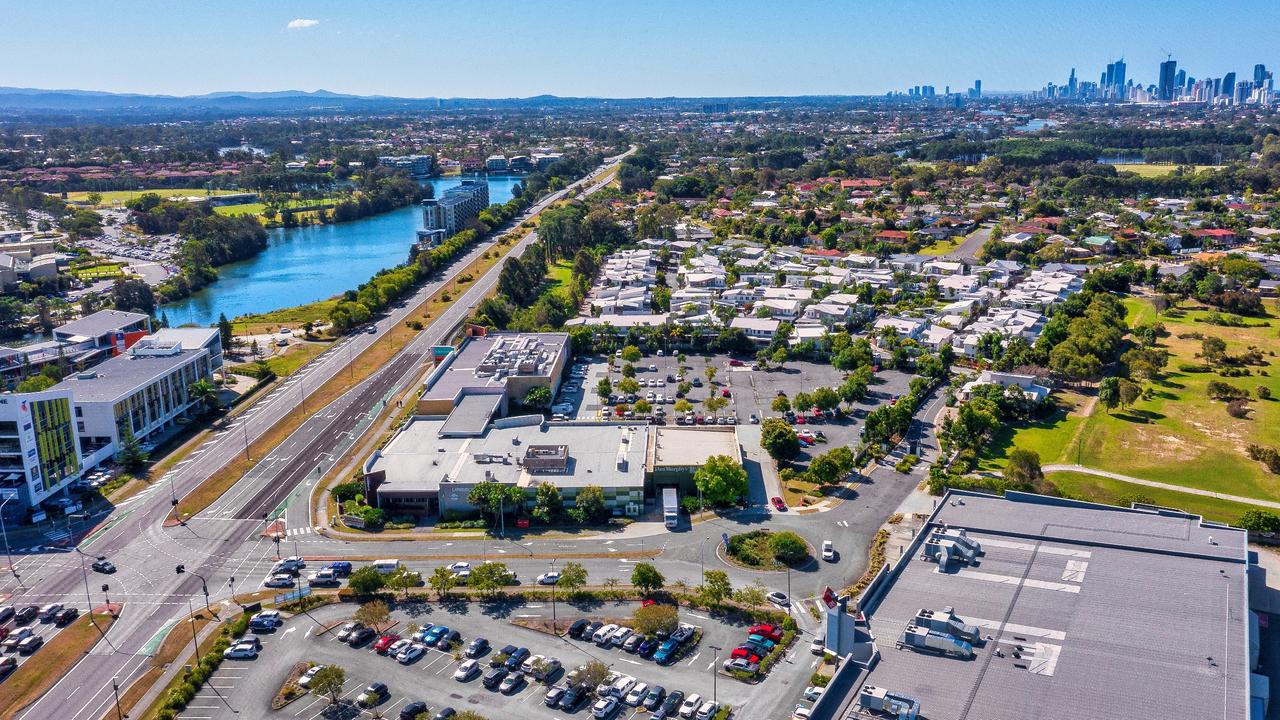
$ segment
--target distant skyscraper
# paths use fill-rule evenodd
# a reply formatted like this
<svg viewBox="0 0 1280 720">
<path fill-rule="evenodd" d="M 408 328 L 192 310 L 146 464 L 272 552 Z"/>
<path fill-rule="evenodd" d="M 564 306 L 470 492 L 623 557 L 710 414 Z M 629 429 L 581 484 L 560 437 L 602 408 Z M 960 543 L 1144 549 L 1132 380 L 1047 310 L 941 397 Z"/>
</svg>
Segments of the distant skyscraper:
<svg viewBox="0 0 1280 720">
<path fill-rule="evenodd" d="M 1115 73 L 1114 82 L 1115 86 L 1122 91 L 1126 84 L 1126 65 L 1124 59 L 1122 58 L 1114 62 Z"/>
<path fill-rule="evenodd" d="M 1230 72 L 1223 76 L 1221 86 L 1221 95 L 1233 98 L 1236 84 L 1236 72 Z"/>
<path fill-rule="evenodd" d="M 1106 66 L 1106 70 L 1103 76 L 1103 86 L 1109 89 L 1113 87 L 1115 83 L 1115 63 L 1110 63 Z"/>
<path fill-rule="evenodd" d="M 974 89 L 974 93 L 976 98 L 982 98 L 982 82 L 979 78 L 979 80 L 975 80 Z"/>
<path fill-rule="evenodd" d="M 1161 63 L 1159 69 L 1158 99 L 1164 101 L 1169 101 L 1173 99 L 1174 95 L 1174 85 L 1175 77 L 1177 72 L 1176 61 L 1170 59 Z"/>
<path fill-rule="evenodd" d="M 1175 76 L 1174 84 L 1175 88 L 1182 88 L 1186 86 L 1186 80 L 1187 76 L 1185 70 L 1179 69 Z"/>
<path fill-rule="evenodd" d="M 1073 66 L 1069 77 L 1067 89 L 1068 97 L 1076 97 L 1077 91 L 1077 81 L 1075 68 Z"/>
<path fill-rule="evenodd" d="M 1268 73 L 1264 64 L 1255 64 L 1253 72 L 1253 82 L 1255 86 L 1260 87 L 1264 85 L 1268 78 Z"/>
</svg>

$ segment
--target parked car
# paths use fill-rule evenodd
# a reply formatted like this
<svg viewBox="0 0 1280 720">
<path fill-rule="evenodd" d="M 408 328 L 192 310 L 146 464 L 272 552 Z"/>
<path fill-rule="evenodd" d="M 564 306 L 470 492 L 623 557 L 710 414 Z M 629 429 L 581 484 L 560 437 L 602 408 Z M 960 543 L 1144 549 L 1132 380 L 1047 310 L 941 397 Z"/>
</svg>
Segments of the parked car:
<svg viewBox="0 0 1280 720">
<path fill-rule="evenodd" d="M 559 707 L 567 712 L 574 712 L 589 696 L 587 691 L 582 685 L 573 685 L 568 689 L 560 700 Z"/>
<path fill-rule="evenodd" d="M 399 635 L 392 633 L 388 633 L 380 636 L 374 644 L 373 648 L 375 652 L 382 654 L 386 654 L 392 644 L 401 639 Z"/>
<path fill-rule="evenodd" d="M 787 510 L 787 506 L 782 497 L 775 496 L 770 498 L 770 502 L 775 509 L 781 512 L 785 512 Z"/>
<path fill-rule="evenodd" d="M 759 635 L 775 642 L 781 642 L 783 635 L 782 627 L 770 624 L 758 624 L 750 627 L 748 630 L 748 635 Z"/>
<path fill-rule="evenodd" d="M 466 682 L 481 670 L 480 663 L 474 659 L 468 659 L 459 664 L 453 675 L 453 679 L 460 682 Z"/>
<path fill-rule="evenodd" d="M 544 573 L 537 577 L 537 583 L 540 585 L 553 585 L 557 583 L 561 576 L 561 572 L 556 571 Z"/>
<path fill-rule="evenodd" d="M 694 631 L 694 627 L 687 625 L 680 625 L 672 634 L 670 638 L 678 643 L 684 643 L 693 637 Z"/>
<path fill-rule="evenodd" d="M 700 706 L 695 715 L 695 720 L 711 720 L 719 710 L 719 706 L 718 703 L 711 701 L 706 701 Z"/>
<path fill-rule="evenodd" d="M 748 636 L 748 642 L 754 645 L 760 646 L 764 648 L 768 651 L 772 650 L 776 644 L 775 642 L 762 636 L 753 634 Z"/>
<path fill-rule="evenodd" d="M 224 650 L 223 657 L 229 659 L 255 659 L 258 655 L 258 649 L 251 644 L 247 643 L 239 643 Z"/>
<path fill-rule="evenodd" d="M 745 658 L 734 658 L 726 661 L 723 665 L 724 670 L 728 672 L 744 672 L 754 674 L 759 671 L 759 663 L 751 661 Z"/>
<path fill-rule="evenodd" d="M 826 650 L 825 641 L 825 635 L 816 635 L 812 641 L 810 647 L 810 652 L 815 655 L 819 655 L 824 654 Z"/>
<path fill-rule="evenodd" d="M 312 573 L 308 577 L 308 584 L 311 586 L 336 586 L 340 584 L 340 580 L 335 572 L 329 568 L 324 568 Z"/>
<path fill-rule="evenodd" d="M 738 647 L 733 650 L 731 654 L 731 659 L 744 659 L 749 662 L 758 663 L 762 656 L 749 648 L 743 647 Z"/>
<path fill-rule="evenodd" d="M 666 694 L 665 688 L 659 685 L 655 685 L 649 688 L 641 702 L 641 706 L 650 711 L 654 710 L 660 706 Z"/>
<path fill-rule="evenodd" d="M 349 641 L 353 633 L 363 628 L 361 624 L 354 622 L 348 622 L 341 626 L 337 633 L 336 640 L 340 642 L 345 642 Z"/>
<path fill-rule="evenodd" d="M 506 676 L 501 682 L 499 686 L 499 691 L 504 694 L 511 694 L 521 687 L 525 681 L 525 677 L 522 672 L 516 671 Z"/>
<path fill-rule="evenodd" d="M 617 645 L 620 646 L 632 635 L 633 630 L 622 625 L 615 630 L 607 644 Z"/>
<path fill-rule="evenodd" d="M 17 651 L 21 654 L 29 654 L 33 653 L 41 647 L 44 641 L 42 636 L 38 635 L 32 635 L 25 638 L 17 644 Z"/>
<path fill-rule="evenodd" d="M 443 636 L 450 632 L 449 627 L 442 625 L 433 626 L 424 633 L 421 641 L 428 646 L 434 646 L 439 640 Z"/>
<path fill-rule="evenodd" d="M 348 639 L 348 644 L 353 647 L 359 646 L 373 638 L 376 634 L 373 629 L 366 627 L 359 627 L 351 633 Z"/>
<path fill-rule="evenodd" d="M 61 627 L 70 623 L 78 617 L 79 613 L 78 609 L 74 608 L 65 608 L 55 614 L 53 620 L 54 624 Z"/>
<path fill-rule="evenodd" d="M 448 720 L 458 714 L 455 709 L 451 707 L 445 707 L 438 712 L 433 716 L 432 720 Z"/>
<path fill-rule="evenodd" d="M 660 645 L 662 641 L 654 637 L 647 637 L 636 647 L 636 653 L 642 657 L 647 658 L 651 657 Z"/>
<path fill-rule="evenodd" d="M 549 689 L 544 695 L 544 704 L 549 707 L 553 708 L 557 708 L 568 689 L 565 685 L 556 685 Z"/>
<path fill-rule="evenodd" d="M 447 650 L 461 640 L 461 634 L 455 630 L 450 630 L 440 636 L 435 645 L 436 649 Z"/>
<path fill-rule="evenodd" d="M 818 686 L 808 686 L 803 693 L 804 700 L 815 701 L 819 699 L 823 691 L 823 688 Z"/>
<path fill-rule="evenodd" d="M 482 681 L 484 686 L 491 690 L 497 688 L 510 672 L 502 667 L 496 667 L 489 670 L 484 676 Z"/>
<path fill-rule="evenodd" d="M 6 622 L 15 616 L 15 608 L 12 606 L 0 607 L 0 623 Z"/>
<path fill-rule="evenodd" d="M 407 665 L 413 662 L 419 658 L 426 652 L 426 648 L 422 645 L 417 643 L 410 643 L 407 647 L 403 648 L 396 656 L 397 661 L 401 664 Z"/>
<path fill-rule="evenodd" d="M 33 635 L 34 631 L 28 627 L 22 627 L 16 629 L 9 634 L 0 644 L 4 649 L 15 649 L 21 641 Z"/>
<path fill-rule="evenodd" d="M 316 664 L 307 669 L 298 679 L 297 682 L 298 686 L 304 689 L 310 688 L 309 687 L 316 674 L 325 667 L 324 665 Z"/>
<path fill-rule="evenodd" d="M 11 656 L 0 658 L 0 678 L 6 677 L 9 674 L 17 667 L 17 659 Z"/>
<path fill-rule="evenodd" d="M 399 720 L 416 720 L 418 716 L 428 712 L 429 707 L 425 701 L 414 701 L 402 708 L 399 714 Z"/>
<path fill-rule="evenodd" d="M 623 697 L 623 703 L 632 707 L 638 706 L 644 698 L 648 691 L 648 684 L 641 682 L 635 684 L 627 694 Z"/>
<path fill-rule="evenodd" d="M 596 644 L 607 645 L 611 640 L 612 635 L 618 630 L 618 625 L 610 623 L 602 626 L 594 632 L 592 639 Z"/>
<path fill-rule="evenodd" d="M 680 717 L 685 718 L 692 718 L 697 710 L 702 705 L 702 697 L 698 694 L 694 693 L 685 698 L 678 711 Z"/>
<path fill-rule="evenodd" d="M 518 670 L 523 663 L 531 654 L 527 648 L 522 647 L 510 654 L 504 664 L 504 667 L 509 671 L 513 671 Z"/>
<path fill-rule="evenodd" d="M 662 642 L 653 654 L 653 660 L 660 664 L 667 664 L 674 661 L 676 653 L 681 644 L 672 637 L 667 640 Z"/>
<path fill-rule="evenodd" d="M 789 606 L 790 602 L 788 597 L 786 594 L 779 591 L 774 591 L 766 594 L 766 599 L 770 602 L 783 607 Z"/>
<path fill-rule="evenodd" d="M 476 637 L 468 645 L 464 653 L 467 658 L 475 658 L 479 657 L 489 650 L 489 642 L 483 637 Z"/>
<path fill-rule="evenodd" d="M 605 697 L 597 701 L 592 707 L 592 715 L 594 718 L 601 719 L 610 717 L 619 705 L 615 697 Z"/>
<path fill-rule="evenodd" d="M 571 638 L 581 638 L 584 630 L 590 625 L 590 621 L 584 618 L 576 621 L 569 628 L 568 633 Z"/>
<path fill-rule="evenodd" d="M 631 634 L 622 644 L 622 648 L 624 651 L 633 653 L 636 652 L 640 644 L 646 639 L 643 635 L 637 634 Z"/>
<path fill-rule="evenodd" d="M 386 684 L 379 682 L 372 682 L 356 698 L 356 703 L 367 708 L 376 705 L 384 700 L 389 694 L 388 688 Z"/>
</svg>

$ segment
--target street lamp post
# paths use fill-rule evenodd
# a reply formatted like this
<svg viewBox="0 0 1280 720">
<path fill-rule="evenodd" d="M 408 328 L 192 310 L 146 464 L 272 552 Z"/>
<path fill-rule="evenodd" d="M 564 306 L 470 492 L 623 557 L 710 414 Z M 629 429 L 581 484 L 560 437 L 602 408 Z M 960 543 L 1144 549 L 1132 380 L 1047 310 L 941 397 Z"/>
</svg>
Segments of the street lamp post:
<svg viewBox="0 0 1280 720">
<path fill-rule="evenodd" d="M 87 571 L 84 564 L 84 558 L 85 554 L 77 548 L 75 549 L 79 556 L 81 569 L 85 587 L 87 606 L 86 612 L 92 617 L 92 610 L 93 608 L 90 593 Z"/>
<path fill-rule="evenodd" d="M 723 648 L 716 646 L 710 646 L 714 654 L 714 658 L 712 666 L 713 678 L 713 703 L 718 703 L 718 652 Z"/>
<path fill-rule="evenodd" d="M 190 597 L 188 596 L 188 602 L 189 614 L 188 619 L 192 632 L 193 654 L 193 668 L 195 663 L 199 662 L 199 657 L 197 635 L 195 624 L 194 611 L 191 605 Z"/>
<path fill-rule="evenodd" d="M 118 685 L 119 677 L 115 675 L 112 679 L 112 684 L 118 720 L 123 720 L 125 716 L 122 710 L 120 703 Z"/>
<path fill-rule="evenodd" d="M 700 566 L 701 572 L 700 579 L 700 583 L 705 582 L 705 543 L 710 540 L 710 536 L 706 536 L 700 546 Z"/>
<path fill-rule="evenodd" d="M 558 636 L 557 623 L 557 611 L 555 590 L 557 582 L 553 582 L 551 585 L 551 593 L 553 609 L 553 635 Z M 550 565 L 552 573 L 554 572 L 554 568 L 556 560 L 557 559 L 553 558 Z"/>
</svg>

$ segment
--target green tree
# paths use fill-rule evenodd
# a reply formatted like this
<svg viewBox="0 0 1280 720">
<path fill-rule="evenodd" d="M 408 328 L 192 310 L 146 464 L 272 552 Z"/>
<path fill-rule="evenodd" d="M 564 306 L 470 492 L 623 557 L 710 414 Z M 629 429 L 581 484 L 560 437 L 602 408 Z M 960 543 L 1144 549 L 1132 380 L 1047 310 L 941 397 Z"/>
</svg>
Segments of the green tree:
<svg viewBox="0 0 1280 720">
<path fill-rule="evenodd" d="M 496 522 L 498 514 L 502 512 L 508 513 L 517 512 L 523 505 L 525 498 L 524 491 L 518 486 L 489 481 L 480 483 L 473 487 L 466 498 L 468 502 L 490 516 Z"/>
<path fill-rule="evenodd" d="M 651 563 L 637 563 L 634 568 L 631 577 L 631 584 L 645 594 L 649 594 L 662 588 L 665 581 L 663 574 Z"/>
<path fill-rule="evenodd" d="M 544 408 L 549 407 L 552 399 L 551 392 L 549 388 L 542 386 L 534 386 L 529 389 L 526 394 L 523 401 L 523 405 L 530 408 Z"/>
<path fill-rule="evenodd" d="M 634 364 L 642 358 L 642 354 L 639 348 L 634 345 L 626 345 L 622 350 L 622 359 L 628 363 Z"/>
<path fill-rule="evenodd" d="M 117 456 L 118 460 L 127 471 L 134 474 L 141 472 L 145 467 L 149 459 L 149 453 L 143 449 L 141 443 L 133 434 L 126 423 L 121 438 L 121 448 Z"/>
<path fill-rule="evenodd" d="M 740 463 L 725 455 L 710 456 L 694 474 L 694 481 L 705 502 L 715 505 L 727 505 L 733 503 L 747 493 L 747 473 Z"/>
<path fill-rule="evenodd" d="M 751 585 L 741 588 L 733 593 L 733 600 L 741 605 L 750 606 L 764 606 L 767 601 L 766 599 L 767 589 L 758 578 Z"/>
<path fill-rule="evenodd" d="M 234 341 L 233 326 L 224 313 L 220 313 L 218 321 L 218 328 L 222 347 L 226 350 L 230 350 L 233 346 Z"/>
<path fill-rule="evenodd" d="M 812 394 L 803 391 L 795 394 L 793 401 L 793 409 L 798 413 L 809 411 L 815 405 Z"/>
<path fill-rule="evenodd" d="M 1015 448 L 1010 454 L 1004 473 L 1005 478 L 1016 483 L 1024 483 L 1034 485 L 1044 480 L 1044 476 L 1041 467 L 1041 459 L 1037 452 L 1022 448 Z"/>
<path fill-rule="evenodd" d="M 457 580 L 452 571 L 445 567 L 441 566 L 436 568 L 428 578 L 428 583 L 432 589 L 436 592 L 438 600 L 448 594 L 457 584 Z"/>
<path fill-rule="evenodd" d="M 544 482 L 537 487 L 532 514 L 534 518 L 545 524 L 555 524 L 564 518 L 564 505 L 561 493 L 556 485 L 551 482 Z"/>
<path fill-rule="evenodd" d="M 1125 378 L 1121 378 L 1119 384 L 1119 402 L 1121 406 L 1127 409 L 1133 405 L 1139 398 L 1142 392 L 1141 386 Z"/>
<path fill-rule="evenodd" d="M 587 523 L 600 523 L 608 516 L 609 512 L 604 499 L 604 493 L 601 487 L 596 485 L 586 485 L 578 491 L 574 499 L 577 511 L 578 509 Z"/>
<path fill-rule="evenodd" d="M 678 625 L 678 611 L 676 606 L 663 603 L 656 603 L 637 609 L 633 617 L 633 626 L 636 632 L 647 635 L 663 632 L 669 633 L 674 631 Z"/>
<path fill-rule="evenodd" d="M 329 664 L 324 666 L 314 674 L 309 687 L 310 691 L 318 696 L 327 697 L 330 705 L 336 705 L 340 700 L 343 693 L 343 687 L 345 683 L 345 670 L 341 666 Z"/>
<path fill-rule="evenodd" d="M 601 378 L 596 387 L 596 393 L 602 400 L 607 399 L 613 392 L 613 388 L 612 381 L 607 377 Z"/>
<path fill-rule="evenodd" d="M 763 423 L 761 431 L 761 447 L 776 461 L 784 461 L 793 459 L 799 454 L 800 448 L 799 440 L 793 428 L 784 421 L 777 418 L 769 418 Z"/>
<path fill-rule="evenodd" d="M 796 533 L 789 531 L 779 531 L 771 534 L 768 541 L 769 547 L 776 560 L 785 564 L 793 565 L 807 559 L 809 555 L 807 543 Z"/>
<path fill-rule="evenodd" d="M 565 563 L 560 572 L 560 576 L 556 583 L 557 586 L 573 593 L 587 584 L 588 572 L 584 566 L 580 563 L 570 561 Z"/>
<path fill-rule="evenodd" d="M 714 384 L 714 379 L 717 374 L 717 367 L 709 365 L 705 368 L 704 373 L 707 379 L 708 383 Z"/>
<path fill-rule="evenodd" d="M 403 566 L 401 566 L 391 573 L 385 576 L 385 583 L 386 587 L 394 592 L 399 592 L 406 597 L 409 590 L 417 585 L 420 580 L 419 574 Z"/>
<path fill-rule="evenodd" d="M 709 570 L 704 572 L 704 581 L 699 592 L 708 603 L 718 603 L 729 597 L 732 592 L 732 587 L 727 573 L 722 570 Z"/>
<path fill-rule="evenodd" d="M 791 409 L 791 404 L 789 398 L 784 395 L 778 395 L 773 400 L 771 404 L 771 408 L 774 412 L 785 413 Z"/>
<path fill-rule="evenodd" d="M 103 197 L 101 193 L 95 191 L 91 191 L 86 196 L 86 200 L 89 205 L 94 206 L 100 205 L 102 203 Z"/>
<path fill-rule="evenodd" d="M 704 406 L 707 411 L 713 414 L 717 414 L 728 405 L 728 400 L 724 397 L 712 395 L 704 401 Z"/>
<path fill-rule="evenodd" d="M 201 379 L 191 384 L 188 388 L 189 397 L 193 400 L 201 404 L 205 412 L 214 411 L 220 407 L 220 402 L 218 396 L 218 388 L 212 383 L 205 379 Z"/>
<path fill-rule="evenodd" d="M 602 661 L 598 660 L 591 660 L 584 665 L 578 677 L 580 683 L 590 688 L 594 688 L 604 682 L 611 672 L 610 666 Z"/>
<path fill-rule="evenodd" d="M 789 352 L 786 346 L 778 346 L 769 357 L 770 360 L 781 369 L 789 359 Z"/>
<path fill-rule="evenodd" d="M 42 373 L 33 375 L 18 383 L 15 389 L 20 393 L 30 393 L 39 392 L 49 389 L 58 383 L 58 380 Z"/>
<path fill-rule="evenodd" d="M 390 610 L 386 603 L 380 600 L 374 600 L 363 604 L 356 610 L 353 616 L 354 621 L 368 627 L 376 629 L 384 625 L 390 621 Z"/>
<path fill-rule="evenodd" d="M 505 563 L 490 561 L 480 564 L 473 569 L 469 579 L 469 584 L 486 597 L 493 597 L 509 580 L 510 572 Z"/>
<path fill-rule="evenodd" d="M 693 408 L 692 404 L 685 398 L 679 398 L 674 404 L 673 408 L 675 412 L 681 414 L 689 412 Z"/>
<path fill-rule="evenodd" d="M 365 596 L 371 595 L 383 589 L 386 585 L 386 577 L 373 566 L 363 566 L 353 571 L 348 579 L 348 586 L 350 590 L 358 595 Z"/>
<path fill-rule="evenodd" d="M 1098 386 L 1098 401 L 1110 412 L 1120 404 L 1120 378 L 1112 376 L 1103 379 Z"/>
<path fill-rule="evenodd" d="M 1280 533 L 1280 516 L 1273 512 L 1257 509 L 1250 509 L 1241 514 L 1237 524 L 1241 528 L 1258 533 Z"/>
</svg>

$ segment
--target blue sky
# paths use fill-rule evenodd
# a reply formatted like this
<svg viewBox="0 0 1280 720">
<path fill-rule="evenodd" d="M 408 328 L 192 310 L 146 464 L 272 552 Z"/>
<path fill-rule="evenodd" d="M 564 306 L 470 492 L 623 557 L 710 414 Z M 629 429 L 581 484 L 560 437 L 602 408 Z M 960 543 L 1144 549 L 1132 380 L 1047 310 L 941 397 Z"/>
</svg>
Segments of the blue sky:
<svg viewBox="0 0 1280 720">
<path fill-rule="evenodd" d="M 6 33 L 0 45 L 0 85 L 179 94 L 232 90 L 326 89 L 338 92 L 408 96 L 510 97 L 543 94 L 621 97 L 834 94 L 876 94 L 920 83 L 963 90 L 979 77 L 987 90 L 1036 88 L 1048 81 L 1064 82 L 1073 64 L 1082 80 L 1096 79 L 1108 60 L 1124 54 L 1131 78 L 1150 83 L 1167 52 L 1195 77 L 1219 76 L 1232 70 L 1248 78 L 1256 62 L 1280 67 L 1280 1 L 1266 0 L 1191 1 L 906 0 L 634 1 L 457 0 L 313 2 L 219 0 L 215 2 L 129 0 L 122 2 L 0 0 Z"/>
</svg>

